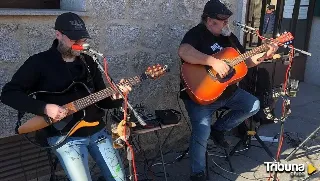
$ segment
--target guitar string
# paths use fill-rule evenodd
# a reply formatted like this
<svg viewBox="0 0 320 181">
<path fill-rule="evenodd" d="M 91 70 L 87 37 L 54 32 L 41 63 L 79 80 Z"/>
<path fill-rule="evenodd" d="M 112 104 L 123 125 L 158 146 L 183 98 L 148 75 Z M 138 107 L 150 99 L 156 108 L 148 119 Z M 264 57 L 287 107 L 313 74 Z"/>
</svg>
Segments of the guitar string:
<svg viewBox="0 0 320 181">
<path fill-rule="evenodd" d="M 77 105 L 79 110 L 80 110 L 86 107 L 91 104 L 93 103 L 91 102 L 96 102 L 101 100 L 105 98 L 111 96 L 109 95 L 116 92 L 110 87 L 109 87 L 105 89 L 104 89 L 90 95 L 79 99 L 75 101 Z M 118 86 L 122 86 L 129 85 L 131 86 L 135 84 L 140 82 L 140 80 L 138 76 L 137 75 L 134 79 L 132 78 L 126 79 L 129 81 L 117 84 Z M 96 98 L 96 99 L 93 98 L 97 97 Z M 87 101 L 88 100 L 90 101 Z"/>
<path fill-rule="evenodd" d="M 263 44 L 265 45 L 262 45 L 245 53 L 242 54 L 233 59 L 231 59 L 232 62 L 230 63 L 225 61 L 225 58 L 224 60 L 228 65 L 232 67 L 244 61 L 245 58 L 246 60 L 246 57 L 250 57 L 258 53 L 258 52 L 262 52 L 262 51 L 266 50 L 267 46 L 267 44 Z M 211 70 L 211 69 L 208 70 L 209 74 L 211 74 L 216 80 L 217 78 Z"/>
<path fill-rule="evenodd" d="M 78 110 L 82 109 L 86 107 L 94 102 L 100 101 L 101 100 L 105 98 L 110 96 L 110 94 L 115 93 L 113 89 L 110 88 L 112 87 L 108 87 L 108 88 L 101 90 L 95 93 L 85 97 L 79 99 L 75 101 L 73 102 L 75 102 L 77 106 L 77 110 Z M 129 78 L 128 77 L 127 81 L 120 83 L 116 84 L 119 86 L 129 85 L 131 86 L 136 84 L 140 82 L 141 82 L 142 76 L 137 76 Z"/>
</svg>

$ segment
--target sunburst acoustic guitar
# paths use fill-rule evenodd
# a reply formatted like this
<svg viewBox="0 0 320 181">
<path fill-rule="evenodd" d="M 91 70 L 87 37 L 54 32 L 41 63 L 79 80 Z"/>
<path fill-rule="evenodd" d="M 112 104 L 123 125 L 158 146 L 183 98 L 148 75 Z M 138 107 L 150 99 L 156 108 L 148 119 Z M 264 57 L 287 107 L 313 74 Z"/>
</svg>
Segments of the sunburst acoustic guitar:
<svg viewBox="0 0 320 181">
<path fill-rule="evenodd" d="M 228 73 L 228 75 L 222 78 L 209 66 L 200 65 L 196 64 L 192 64 L 185 62 L 182 64 L 181 71 L 181 77 L 184 83 L 187 93 L 193 101 L 199 104 L 203 105 L 207 105 L 213 102 L 219 98 L 219 97 L 227 87 L 238 82 L 242 80 L 247 73 L 248 69 L 244 61 L 248 58 L 257 54 L 264 52 L 268 50 L 268 44 L 264 44 L 243 54 L 239 54 L 234 48 L 228 47 L 211 56 L 224 61 L 230 66 L 230 70 Z M 281 35 L 274 40 L 275 42 L 283 44 L 294 39 L 290 32 L 286 32 Z"/>
</svg>

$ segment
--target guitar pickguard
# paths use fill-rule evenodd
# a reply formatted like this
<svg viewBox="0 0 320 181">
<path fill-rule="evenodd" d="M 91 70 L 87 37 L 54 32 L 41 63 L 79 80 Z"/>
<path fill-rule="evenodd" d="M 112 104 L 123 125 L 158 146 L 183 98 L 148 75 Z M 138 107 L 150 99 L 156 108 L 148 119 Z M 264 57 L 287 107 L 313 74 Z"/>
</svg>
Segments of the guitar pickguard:
<svg viewBox="0 0 320 181">
<path fill-rule="evenodd" d="M 226 76 L 223 78 L 221 78 L 219 74 L 214 75 L 210 66 L 205 66 L 207 72 L 211 77 L 212 79 L 221 82 L 219 83 L 224 83 L 228 81 L 236 74 L 236 70 L 230 66 L 228 67 L 230 68 L 228 73 L 227 76 Z"/>
</svg>

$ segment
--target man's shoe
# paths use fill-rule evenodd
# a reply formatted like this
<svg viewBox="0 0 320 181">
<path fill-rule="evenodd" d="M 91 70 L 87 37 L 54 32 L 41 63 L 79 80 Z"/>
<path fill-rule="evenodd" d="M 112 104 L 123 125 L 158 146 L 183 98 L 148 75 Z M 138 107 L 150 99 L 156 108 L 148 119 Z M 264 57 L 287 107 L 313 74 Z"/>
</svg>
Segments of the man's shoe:
<svg viewBox="0 0 320 181">
<path fill-rule="evenodd" d="M 206 175 L 204 171 L 201 172 L 196 174 L 195 174 L 190 177 L 191 181 L 206 181 Z"/>
<path fill-rule="evenodd" d="M 210 137 L 214 142 L 216 144 L 219 146 L 226 148 L 230 147 L 229 146 L 229 143 L 225 140 L 224 136 L 224 132 L 222 131 L 215 130 L 213 127 L 211 130 Z"/>
</svg>

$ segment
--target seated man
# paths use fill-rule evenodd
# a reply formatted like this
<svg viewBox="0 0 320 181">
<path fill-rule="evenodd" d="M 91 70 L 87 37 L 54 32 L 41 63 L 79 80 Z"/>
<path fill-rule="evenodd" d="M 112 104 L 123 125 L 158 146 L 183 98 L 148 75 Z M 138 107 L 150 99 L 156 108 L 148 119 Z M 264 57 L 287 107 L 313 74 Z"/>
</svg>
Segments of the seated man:
<svg viewBox="0 0 320 181">
<path fill-rule="evenodd" d="M 227 148 L 228 144 L 224 138 L 224 132 L 228 131 L 236 127 L 246 119 L 257 113 L 260 102 L 256 97 L 241 89 L 235 83 L 227 88 L 219 98 L 214 102 L 208 105 L 199 105 L 192 100 L 185 91 L 181 92 L 180 97 L 184 102 L 187 111 L 192 125 L 192 131 L 189 148 L 190 152 L 191 174 L 191 180 L 196 181 L 200 181 L 205 180 L 205 156 L 207 141 L 211 132 L 213 140 L 219 145 Z M 230 68 L 225 62 L 211 56 L 226 47 L 233 47 L 243 54 L 245 51 L 237 38 L 230 30 L 228 24 L 228 18 L 233 14 L 226 5 L 217 0 L 209 0 L 206 4 L 199 24 L 188 31 L 184 37 L 179 48 L 178 53 L 183 62 L 194 64 L 198 64 L 211 66 L 221 77 L 225 77 Z M 248 68 L 256 66 L 263 60 L 272 56 L 278 48 L 276 45 L 269 45 L 269 52 L 264 52 L 248 58 L 245 62 Z M 211 130 L 212 114 L 219 108 L 225 106 L 232 110 L 220 120 L 216 121 L 213 126 L 214 130 Z M 181 81 L 181 89 L 185 88 L 183 81 Z M 210 88 L 214 91 L 214 86 Z"/>
<path fill-rule="evenodd" d="M 1 101 L 5 104 L 21 112 L 26 112 L 45 117 L 49 117 L 55 120 L 61 120 L 67 116 L 68 110 L 60 105 L 62 105 L 89 95 L 85 86 L 73 86 L 69 90 L 68 87 L 74 82 L 80 82 L 84 84 L 95 92 L 99 91 L 106 88 L 102 75 L 92 57 L 71 49 L 73 44 L 83 45 L 89 37 L 84 21 L 76 14 L 72 13 L 63 13 L 57 17 L 55 24 L 55 38 L 50 49 L 36 54 L 29 57 L 13 76 L 11 80 L 3 88 L 1 96 Z M 88 122 L 99 122 L 98 126 L 84 127 L 76 131 L 72 136 L 67 138 L 64 142 L 52 148 L 53 153 L 57 156 L 61 164 L 69 179 L 73 181 L 92 181 L 88 163 L 89 154 L 93 157 L 100 169 L 102 174 L 106 180 L 113 181 L 121 181 L 125 180 L 125 173 L 119 153 L 113 148 L 111 135 L 107 131 L 103 118 L 105 114 L 104 109 L 120 107 L 123 101 L 117 94 L 100 101 L 96 105 L 88 106 L 84 119 Z M 47 143 L 52 146 L 60 142 L 63 137 L 77 122 L 82 119 L 78 116 L 73 116 L 69 123 L 61 131 L 52 125 L 43 129 L 47 136 Z M 55 92 L 61 92 L 68 89 L 65 94 L 46 94 L 39 96 L 35 100 L 27 95 L 32 92 L 42 91 Z M 130 91 L 131 87 L 127 86 L 125 87 L 119 87 L 125 92 Z"/>
</svg>

